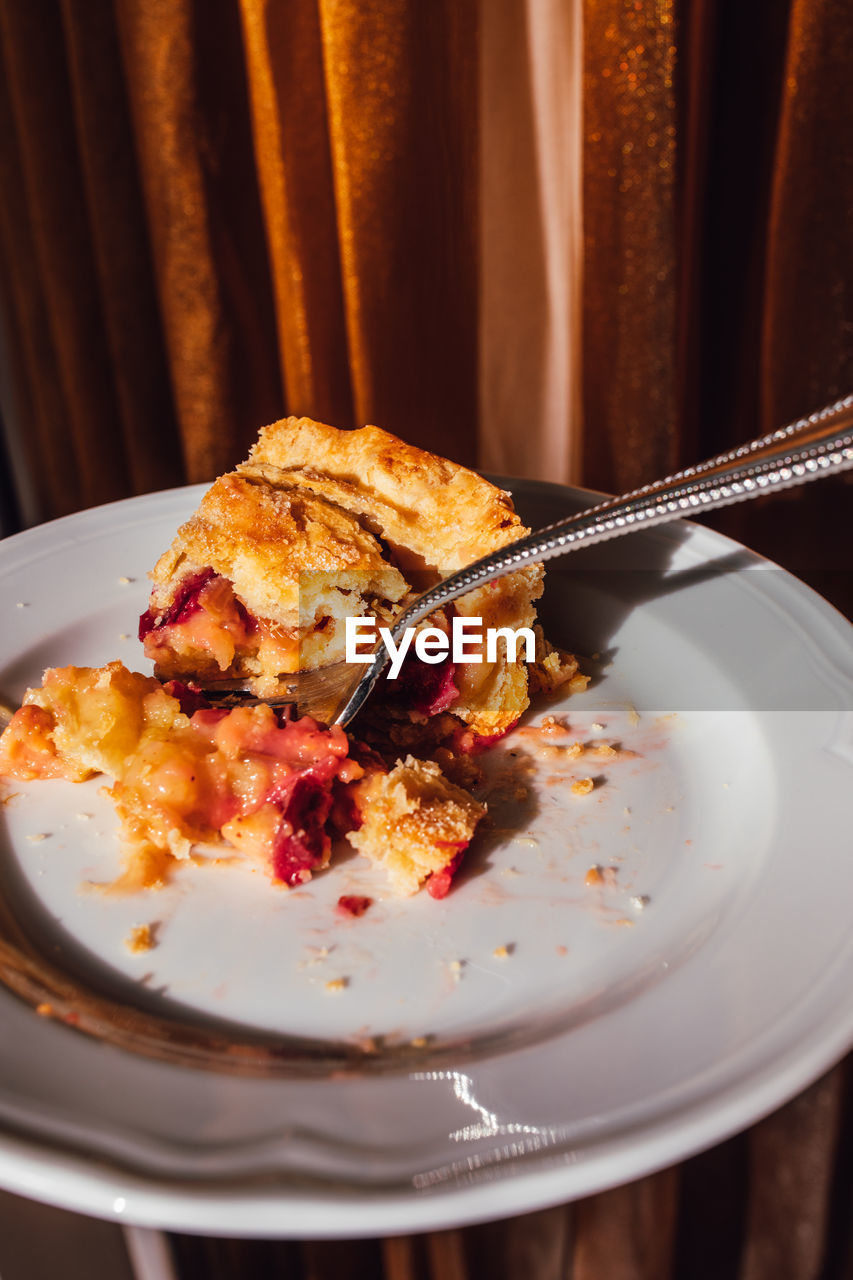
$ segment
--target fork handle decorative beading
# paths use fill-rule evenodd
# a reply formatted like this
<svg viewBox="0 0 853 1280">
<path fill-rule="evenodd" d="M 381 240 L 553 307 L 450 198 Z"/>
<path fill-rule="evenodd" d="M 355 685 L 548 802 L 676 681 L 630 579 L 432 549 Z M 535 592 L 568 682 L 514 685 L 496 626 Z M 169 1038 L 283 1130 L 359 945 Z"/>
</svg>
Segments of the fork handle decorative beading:
<svg viewBox="0 0 853 1280">
<path fill-rule="evenodd" d="M 438 608 L 481 585 L 532 564 L 543 562 L 582 545 L 598 543 L 630 532 L 639 527 L 649 527 L 794 486 L 853 468 L 853 394 L 781 429 L 621 497 L 615 497 L 537 531 L 456 572 L 422 595 L 399 616 L 391 632 L 397 645 L 405 629 L 418 624 Z M 387 648 L 379 644 L 370 665 L 335 721 L 347 725 L 360 709 L 389 660 Z"/>
</svg>

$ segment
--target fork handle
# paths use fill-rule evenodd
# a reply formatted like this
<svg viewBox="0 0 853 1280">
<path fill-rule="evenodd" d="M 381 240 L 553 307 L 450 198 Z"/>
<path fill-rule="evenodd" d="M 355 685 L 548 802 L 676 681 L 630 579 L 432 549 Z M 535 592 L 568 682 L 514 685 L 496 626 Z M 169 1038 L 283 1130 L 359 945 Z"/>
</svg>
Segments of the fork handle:
<svg viewBox="0 0 853 1280">
<path fill-rule="evenodd" d="M 609 498 L 591 508 L 536 531 L 450 575 L 413 602 L 397 619 L 392 632 L 396 644 L 407 627 L 416 625 L 436 609 L 479 586 L 527 566 L 549 560 L 582 545 L 598 543 L 633 531 L 640 526 L 649 527 L 787 488 L 853 468 L 853 394 L 758 439 L 620 497 Z M 354 716 L 389 659 L 386 649 L 380 644 L 366 678 L 355 693 L 359 705 L 345 707 L 340 718 L 344 724 Z"/>
<path fill-rule="evenodd" d="M 453 574 L 420 597 L 398 619 L 393 630 L 395 641 L 399 639 L 398 630 L 417 623 L 438 608 L 477 586 L 530 564 L 554 558 L 582 544 L 593 544 L 628 533 L 641 524 L 646 527 L 753 498 L 767 492 L 789 488 L 820 477 L 835 474 L 853 467 L 853 394 L 824 409 L 761 438 L 625 495 L 605 500 L 591 508 L 536 531 Z"/>
</svg>

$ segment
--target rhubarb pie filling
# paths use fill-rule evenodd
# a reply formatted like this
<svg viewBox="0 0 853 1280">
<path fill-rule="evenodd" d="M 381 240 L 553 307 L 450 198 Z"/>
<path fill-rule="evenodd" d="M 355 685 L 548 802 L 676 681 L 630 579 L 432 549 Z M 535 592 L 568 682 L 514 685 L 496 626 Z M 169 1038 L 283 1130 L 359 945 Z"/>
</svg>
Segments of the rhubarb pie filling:
<svg viewBox="0 0 853 1280">
<path fill-rule="evenodd" d="M 30 691 L 0 740 L 0 775 L 24 780 L 61 777 L 77 782 L 99 772 L 115 779 L 109 793 L 116 807 L 127 857 L 124 889 L 162 883 L 174 862 L 189 859 L 198 846 L 220 846 L 260 864 L 274 880 L 294 887 L 328 864 L 334 837 L 346 835 L 366 858 L 387 870 L 395 892 L 410 893 L 439 873 L 450 876 L 484 811 L 483 807 L 432 769 L 413 760 L 391 772 L 387 784 L 381 760 L 370 752 L 354 748 L 340 727 L 326 728 L 308 716 L 296 718 L 264 704 L 227 711 L 206 706 L 195 691 L 131 672 L 116 661 L 103 668 L 48 669 L 41 688 Z M 408 775 L 420 780 L 400 830 L 400 848 L 410 850 L 401 861 L 387 859 L 388 831 L 379 829 L 370 808 L 383 796 L 394 794 Z"/>
</svg>

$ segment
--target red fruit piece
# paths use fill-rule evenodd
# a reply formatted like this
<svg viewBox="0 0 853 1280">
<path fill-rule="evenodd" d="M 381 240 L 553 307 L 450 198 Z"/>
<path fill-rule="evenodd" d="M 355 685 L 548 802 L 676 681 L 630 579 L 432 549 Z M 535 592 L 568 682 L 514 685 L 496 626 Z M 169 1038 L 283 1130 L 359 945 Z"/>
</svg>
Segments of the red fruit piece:
<svg viewBox="0 0 853 1280">
<path fill-rule="evenodd" d="M 336 909 L 341 915 L 356 917 L 362 916 L 373 903 L 373 899 L 367 896 L 349 895 L 343 895 L 339 898 Z"/>
</svg>

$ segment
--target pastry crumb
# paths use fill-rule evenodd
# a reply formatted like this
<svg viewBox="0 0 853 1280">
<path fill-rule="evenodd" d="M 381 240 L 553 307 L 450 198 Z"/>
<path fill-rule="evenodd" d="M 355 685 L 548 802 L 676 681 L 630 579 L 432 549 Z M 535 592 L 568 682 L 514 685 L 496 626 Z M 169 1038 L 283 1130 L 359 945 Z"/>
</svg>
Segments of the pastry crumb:
<svg viewBox="0 0 853 1280">
<path fill-rule="evenodd" d="M 46 832 L 39 832 L 37 833 L 30 833 L 26 835 L 27 841 L 31 843 L 39 843 L 49 838 L 50 833 Z"/>
<path fill-rule="evenodd" d="M 583 743 L 577 741 L 568 746 L 556 746 L 547 744 L 540 747 L 537 754 L 542 758 L 553 760 L 574 760 L 585 754 L 586 748 Z"/>
<path fill-rule="evenodd" d="M 350 983 L 348 977 L 339 977 L 334 979 L 328 980 L 325 984 L 325 991 L 332 993 L 338 993 L 346 989 Z"/>
<path fill-rule="evenodd" d="M 123 575 L 118 578 L 118 585 L 128 585 L 133 583 L 134 579 L 125 575 Z"/>
<path fill-rule="evenodd" d="M 592 778 L 588 777 L 576 781 L 572 784 L 571 789 L 572 793 L 576 795 L 588 795 L 594 788 L 594 782 Z"/>
<path fill-rule="evenodd" d="M 596 746 L 595 753 L 598 757 L 613 758 L 619 754 L 617 749 L 609 744 L 603 743 Z"/>
<path fill-rule="evenodd" d="M 93 816 L 91 813 L 81 811 L 76 813 L 74 817 L 78 820 L 85 821 L 91 820 Z"/>
<path fill-rule="evenodd" d="M 614 866 L 603 866 L 599 864 L 593 864 L 586 873 L 585 884 L 589 887 L 601 885 L 605 885 L 612 888 L 616 886 L 618 882 L 619 868 Z"/>
<path fill-rule="evenodd" d="M 312 946 L 308 945 L 305 949 L 307 953 L 307 957 L 298 963 L 298 969 L 302 970 L 306 968 L 323 962 L 327 959 L 334 947 L 335 946 Z"/>
<path fill-rule="evenodd" d="M 28 602 L 21 601 L 16 602 L 16 607 L 20 609 L 28 607 Z"/>
<path fill-rule="evenodd" d="M 124 944 L 126 949 L 132 954 L 140 954 L 153 949 L 156 944 L 156 937 L 157 925 L 143 924 L 132 928 Z"/>
<path fill-rule="evenodd" d="M 633 908 L 638 911 L 644 910 L 649 904 L 651 900 L 648 895 L 640 894 L 634 895 L 630 898 L 630 903 Z"/>
<path fill-rule="evenodd" d="M 604 731 L 605 725 L 599 722 L 593 722 L 591 726 L 592 730 L 597 731 Z"/>
<path fill-rule="evenodd" d="M 118 637 L 120 642 L 127 642 L 130 638 L 130 633 L 120 633 Z"/>
<path fill-rule="evenodd" d="M 568 953 L 568 947 L 563 944 L 559 944 L 555 946 L 555 951 L 558 956 L 566 956 Z"/>
<path fill-rule="evenodd" d="M 509 944 L 502 944 L 496 947 L 493 952 L 493 956 L 498 959 L 509 959 L 515 950 L 514 944 Z"/>
</svg>

